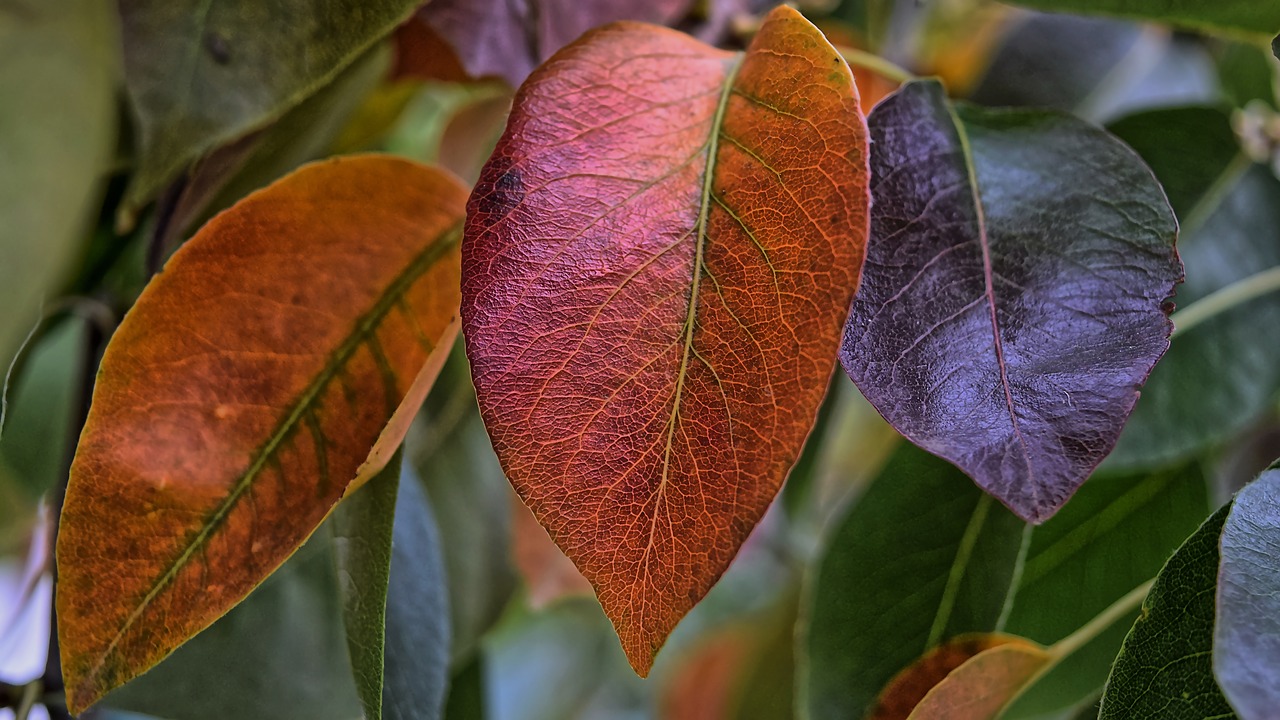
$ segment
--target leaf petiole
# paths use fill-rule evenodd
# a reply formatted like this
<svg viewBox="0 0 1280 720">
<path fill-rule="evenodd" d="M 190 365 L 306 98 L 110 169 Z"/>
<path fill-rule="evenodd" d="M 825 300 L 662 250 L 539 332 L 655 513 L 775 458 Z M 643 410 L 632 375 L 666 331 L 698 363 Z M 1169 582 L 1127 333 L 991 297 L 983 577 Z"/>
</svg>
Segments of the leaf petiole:
<svg viewBox="0 0 1280 720">
<path fill-rule="evenodd" d="M 875 54 L 857 49 L 839 45 L 834 45 L 836 49 L 849 65 L 864 68 L 873 72 L 886 79 L 902 84 L 918 79 L 913 73 Z"/>
<path fill-rule="evenodd" d="M 1194 302 L 1171 316 L 1175 326 L 1171 337 L 1176 337 L 1211 318 L 1254 299 L 1273 292 L 1280 291 L 1280 266 L 1276 266 L 1240 280 L 1216 291 Z"/>
</svg>

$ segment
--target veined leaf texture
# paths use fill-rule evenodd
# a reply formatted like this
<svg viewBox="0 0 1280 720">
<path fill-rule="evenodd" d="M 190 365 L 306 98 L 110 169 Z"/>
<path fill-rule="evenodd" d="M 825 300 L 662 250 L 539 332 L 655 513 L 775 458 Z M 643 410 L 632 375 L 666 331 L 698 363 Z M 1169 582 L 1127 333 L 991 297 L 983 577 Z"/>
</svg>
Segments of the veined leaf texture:
<svg viewBox="0 0 1280 720">
<path fill-rule="evenodd" d="M 624 22 L 592 31 L 535 71 L 517 95 L 509 125 L 470 200 L 463 254 L 463 324 L 482 414 L 508 478 L 553 538 L 590 580 L 635 669 L 643 676 L 672 628 L 719 578 L 780 487 L 813 422 L 834 364 L 841 326 L 858 282 L 868 224 L 867 131 L 849 68 L 818 30 L 789 7 L 770 13 L 745 53 L 721 52 L 671 30 Z"/>
</svg>

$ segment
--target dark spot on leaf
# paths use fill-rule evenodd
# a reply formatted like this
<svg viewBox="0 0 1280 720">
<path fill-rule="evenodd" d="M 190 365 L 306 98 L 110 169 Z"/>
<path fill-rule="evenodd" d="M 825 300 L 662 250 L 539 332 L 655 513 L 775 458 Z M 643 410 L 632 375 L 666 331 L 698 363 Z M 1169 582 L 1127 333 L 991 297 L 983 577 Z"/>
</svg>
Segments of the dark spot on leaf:
<svg viewBox="0 0 1280 720">
<path fill-rule="evenodd" d="M 523 201 L 525 194 L 524 184 L 521 173 L 512 166 L 513 162 L 508 158 L 495 159 L 490 176 L 496 178 L 490 181 L 482 179 L 476 188 L 477 210 L 481 214 L 493 216 L 503 216 Z"/>
<path fill-rule="evenodd" d="M 215 62 L 220 65 L 228 65 L 231 59 L 231 51 L 227 39 L 216 32 L 212 31 L 205 34 L 205 45 L 210 55 Z"/>
<path fill-rule="evenodd" d="M 1161 306 L 1161 310 L 1164 314 L 1169 315 L 1173 313 L 1176 308 L 1176 304 L 1174 300 L 1170 299 L 1167 299 L 1162 302 Z"/>
</svg>

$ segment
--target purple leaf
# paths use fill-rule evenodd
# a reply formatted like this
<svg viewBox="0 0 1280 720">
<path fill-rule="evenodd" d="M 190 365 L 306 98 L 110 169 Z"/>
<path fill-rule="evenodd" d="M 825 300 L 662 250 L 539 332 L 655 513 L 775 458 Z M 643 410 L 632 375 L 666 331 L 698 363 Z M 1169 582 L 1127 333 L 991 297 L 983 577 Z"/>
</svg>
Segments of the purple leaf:
<svg viewBox="0 0 1280 720">
<path fill-rule="evenodd" d="M 495 76 L 503 78 L 517 88 L 536 66 L 586 31 L 600 25 L 619 20 L 632 20 L 665 24 L 679 19 L 692 4 L 692 0 L 433 0 L 419 11 L 419 16 L 453 48 L 466 72 L 473 77 Z"/>
<path fill-rule="evenodd" d="M 1060 113 L 951 107 L 937 81 L 912 82 L 882 102 L 872 114 L 872 232 L 861 285 L 845 330 L 840 360 L 869 401 L 899 431 L 921 447 L 956 464 L 1014 512 L 1032 522 L 1042 522 L 1058 510 L 1113 447 L 1150 370 L 1168 347 L 1170 297 L 1183 272 L 1174 247 L 1177 224 L 1161 189 L 1137 155 L 1102 130 Z"/>
<path fill-rule="evenodd" d="M 1214 631 L 1213 660 L 1214 673 L 1228 701 L 1243 720 L 1273 718 L 1280 705 L 1280 569 L 1275 560 L 1280 547 L 1280 468 L 1278 464 L 1262 474 L 1259 478 L 1239 492 L 1225 523 L 1220 542 L 1221 557 L 1217 590 L 1217 614 Z"/>
</svg>

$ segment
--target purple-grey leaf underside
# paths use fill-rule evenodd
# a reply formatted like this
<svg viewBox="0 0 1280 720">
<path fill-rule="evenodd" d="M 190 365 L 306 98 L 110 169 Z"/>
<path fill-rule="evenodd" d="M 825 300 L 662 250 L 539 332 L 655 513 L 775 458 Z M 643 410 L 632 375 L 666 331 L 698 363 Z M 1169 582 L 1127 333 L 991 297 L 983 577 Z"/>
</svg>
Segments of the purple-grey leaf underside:
<svg viewBox="0 0 1280 720">
<path fill-rule="evenodd" d="M 869 119 L 872 136 L 872 229 L 862 282 L 845 329 L 840 361 L 875 408 L 908 439 L 955 464 L 1017 514 L 1033 522 L 1041 522 L 1058 510 L 1113 447 L 1152 367 L 1167 349 L 1174 288 L 1183 275 L 1175 249 L 1176 222 L 1162 190 L 1136 153 L 1104 131 L 1061 113 L 952 107 L 937 82 L 910 82 L 878 106 Z"/>
</svg>

